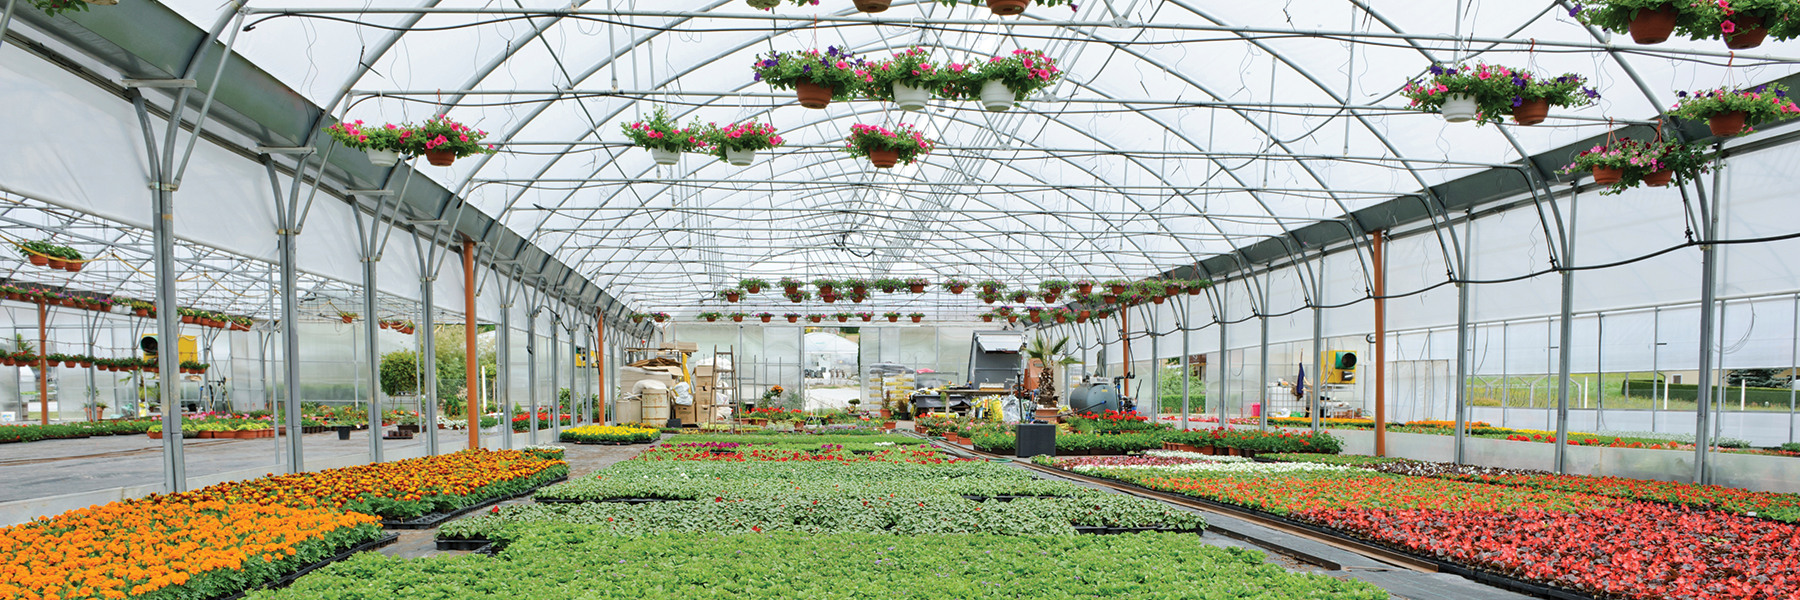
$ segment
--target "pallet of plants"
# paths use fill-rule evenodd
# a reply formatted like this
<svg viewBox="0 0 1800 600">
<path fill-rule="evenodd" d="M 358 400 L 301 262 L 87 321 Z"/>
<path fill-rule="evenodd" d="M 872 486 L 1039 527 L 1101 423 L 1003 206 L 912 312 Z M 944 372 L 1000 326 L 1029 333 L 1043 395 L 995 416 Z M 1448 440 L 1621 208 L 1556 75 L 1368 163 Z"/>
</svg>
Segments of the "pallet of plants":
<svg viewBox="0 0 1800 600">
<path fill-rule="evenodd" d="M 1324 535 L 1347 537 L 1385 547 L 1438 565 L 1440 569 L 1489 583 L 1555 597 L 1688 597 L 1776 598 L 1792 593 L 1800 565 L 1791 548 L 1800 526 L 1740 514 L 1604 495 L 1593 491 L 1621 488 L 1615 483 L 1581 485 L 1529 477 L 1534 485 L 1504 485 L 1409 475 L 1396 463 L 1356 466 L 1318 462 L 1242 462 L 1197 456 L 1163 458 L 1172 464 L 1086 465 L 1081 474 L 1121 481 L 1153 491 L 1188 496 L 1204 502 L 1254 511 Z M 1044 457 L 1038 462 L 1059 467 L 1069 460 Z M 1316 455 L 1314 461 L 1341 461 Z"/>
<path fill-rule="evenodd" d="M 646 444 L 660 439 L 661 431 L 653 428 L 595 425 L 587 425 L 563 430 L 558 439 L 564 442 L 587 445 L 619 445 Z"/>
<path fill-rule="evenodd" d="M 1477 126 L 1488 123 L 1501 123 L 1509 114 L 1517 124 L 1528 126 L 1543 122 L 1551 107 L 1573 108 L 1592 104 L 1599 96 L 1595 90 L 1586 86 L 1587 78 L 1571 73 L 1552 78 L 1509 67 L 1479 63 L 1473 65 L 1431 65 L 1428 70 L 1431 77 L 1417 81 L 1409 81 L 1400 93 L 1409 100 L 1408 109 L 1440 113 L 1448 123 L 1475 121 Z"/>
<path fill-rule="evenodd" d="M 157 424 L 155 420 L 141 419 L 62 423 L 48 425 L 30 424 L 18 424 L 0 425 L 0 444 L 32 442 L 46 440 L 86 438 L 92 436 L 121 435 L 132 435 L 144 433 Z"/>
</svg>

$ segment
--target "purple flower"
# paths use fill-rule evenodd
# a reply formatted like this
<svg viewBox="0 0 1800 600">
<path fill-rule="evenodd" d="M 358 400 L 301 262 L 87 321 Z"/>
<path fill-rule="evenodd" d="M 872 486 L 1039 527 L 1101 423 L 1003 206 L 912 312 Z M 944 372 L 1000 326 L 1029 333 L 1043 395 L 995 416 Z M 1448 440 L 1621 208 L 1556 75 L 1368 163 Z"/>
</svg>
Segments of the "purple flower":
<svg viewBox="0 0 1800 600">
<path fill-rule="evenodd" d="M 1441 66 L 1434 64 L 1429 69 L 1430 73 L 1434 75 L 1444 75 L 1444 70 Z"/>
<path fill-rule="evenodd" d="M 1582 88 L 1583 93 L 1590 99 L 1595 99 L 1600 97 L 1596 90 L 1589 88 Z"/>
<path fill-rule="evenodd" d="M 1581 5 L 1577 4 L 1572 6 L 1569 10 L 1569 16 L 1573 18 L 1578 16 L 1582 9 Z"/>
<path fill-rule="evenodd" d="M 1512 105 L 1514 108 L 1522 106 L 1522 98 L 1518 96 L 1513 97 Z"/>
<path fill-rule="evenodd" d="M 1684 98 L 1688 97 L 1688 92 L 1684 91 L 1677 91 L 1676 94 L 1679 97 Z"/>
<path fill-rule="evenodd" d="M 763 79 L 760 73 L 756 73 L 754 76 L 754 80 L 759 82 Z"/>
<path fill-rule="evenodd" d="M 1783 90 L 1776 90 L 1775 94 L 1779 98 L 1785 98 L 1787 93 Z"/>
</svg>

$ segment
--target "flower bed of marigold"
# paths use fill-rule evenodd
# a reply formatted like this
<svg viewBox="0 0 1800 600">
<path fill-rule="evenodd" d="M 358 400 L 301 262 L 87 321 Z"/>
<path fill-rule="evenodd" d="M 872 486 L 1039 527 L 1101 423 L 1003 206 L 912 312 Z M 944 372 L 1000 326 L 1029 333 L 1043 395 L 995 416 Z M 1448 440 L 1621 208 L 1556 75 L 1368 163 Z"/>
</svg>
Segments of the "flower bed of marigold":
<svg viewBox="0 0 1800 600">
<path fill-rule="evenodd" d="M 567 464 L 512 451 L 493 452 L 476 450 L 426 458 L 226 483 L 190 492 L 152 496 L 88 507 L 0 530 L 0 598 L 30 600 L 149 598 L 185 599 L 216 598 L 271 582 L 304 566 L 380 536 L 381 516 L 409 516 L 445 504 L 456 505 L 566 475 Z"/>
<path fill-rule="evenodd" d="M 201 498 L 251 504 L 333 508 L 397 519 L 411 518 L 436 512 L 447 512 L 493 497 L 516 494 L 567 474 L 567 462 L 548 460 L 519 451 L 494 451 L 479 449 L 450 454 L 314 472 L 270 476 L 254 480 L 224 483 L 192 492 Z"/>
<path fill-rule="evenodd" d="M 1635 501 L 1629 497 L 1653 496 L 1616 481 L 1573 482 L 1542 478 L 1505 485 L 1377 472 L 1370 468 L 1393 468 L 1401 463 L 1354 467 L 1316 463 L 1219 463 L 1215 465 L 1086 469 L 1084 473 L 1134 482 L 1142 486 L 1249 507 L 1336 530 L 1383 545 L 1527 581 L 1611 599 L 1786 599 L 1800 597 L 1800 526 L 1701 508 Z M 1680 498 L 1682 492 L 1665 491 L 1665 497 Z"/>
<path fill-rule="evenodd" d="M 648 428 L 617 426 L 588 425 L 564 430 L 560 435 L 560 440 L 565 442 L 580 443 L 648 443 L 659 439 L 661 430 Z"/>
</svg>

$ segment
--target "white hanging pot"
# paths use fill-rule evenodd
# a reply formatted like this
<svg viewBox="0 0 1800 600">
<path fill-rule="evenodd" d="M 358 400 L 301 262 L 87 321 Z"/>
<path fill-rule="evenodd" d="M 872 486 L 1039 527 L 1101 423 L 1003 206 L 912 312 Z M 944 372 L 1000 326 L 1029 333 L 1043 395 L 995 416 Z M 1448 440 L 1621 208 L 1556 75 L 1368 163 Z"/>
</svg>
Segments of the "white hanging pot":
<svg viewBox="0 0 1800 600">
<path fill-rule="evenodd" d="M 1013 106 L 1015 101 L 1015 93 L 1001 81 L 989 79 L 983 84 L 980 94 L 981 102 L 986 110 L 994 112 L 1001 112 L 1010 110 Z"/>
<path fill-rule="evenodd" d="M 910 111 L 920 111 L 925 108 L 929 99 L 929 94 L 925 89 L 912 87 L 901 83 L 893 83 L 893 89 L 896 105 L 903 110 Z"/>
<path fill-rule="evenodd" d="M 383 167 L 390 167 L 395 165 L 398 161 L 398 152 L 391 150 L 380 150 L 370 149 L 365 151 L 369 160 L 373 165 Z"/>
<path fill-rule="evenodd" d="M 661 165 L 674 165 L 679 162 L 680 154 L 677 152 L 654 148 L 651 148 L 650 151 L 656 164 Z"/>
<path fill-rule="evenodd" d="M 752 164 L 754 160 L 756 151 L 748 149 L 736 150 L 727 148 L 725 151 L 726 159 L 729 164 L 736 166 L 748 166 Z"/>
<path fill-rule="evenodd" d="M 1477 105 L 1475 99 L 1471 96 L 1463 94 L 1454 94 L 1447 97 L 1441 109 L 1442 115 L 1447 122 L 1454 123 L 1468 122 L 1475 118 L 1477 111 Z"/>
</svg>

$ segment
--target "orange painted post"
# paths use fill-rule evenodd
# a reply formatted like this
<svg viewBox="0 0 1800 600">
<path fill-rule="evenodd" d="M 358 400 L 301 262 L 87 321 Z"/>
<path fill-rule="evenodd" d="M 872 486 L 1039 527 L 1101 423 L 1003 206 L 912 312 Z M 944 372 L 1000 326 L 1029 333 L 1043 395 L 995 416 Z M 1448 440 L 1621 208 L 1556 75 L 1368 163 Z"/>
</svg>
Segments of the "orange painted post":
<svg viewBox="0 0 1800 600">
<path fill-rule="evenodd" d="M 465 359 L 468 430 L 468 448 L 472 449 L 480 447 L 480 431 L 479 427 L 480 413 L 481 368 L 479 363 L 476 338 L 476 308 L 475 249 L 473 240 L 464 239 L 462 253 L 465 281 Z"/>
<path fill-rule="evenodd" d="M 1375 389 L 1375 456 L 1385 456 L 1385 267 L 1383 247 L 1384 236 L 1382 231 L 1375 231 L 1372 235 L 1371 249 L 1373 268 L 1372 288 L 1374 299 L 1374 310 L 1375 346 L 1374 353 Z"/>
<path fill-rule="evenodd" d="M 37 303 L 39 327 L 38 364 L 39 364 L 38 383 L 40 395 L 40 410 L 41 424 L 49 425 L 47 385 L 49 366 L 47 362 L 47 312 L 46 303 L 41 300 Z M 169 404 L 165 399 L 165 406 Z"/>
</svg>

